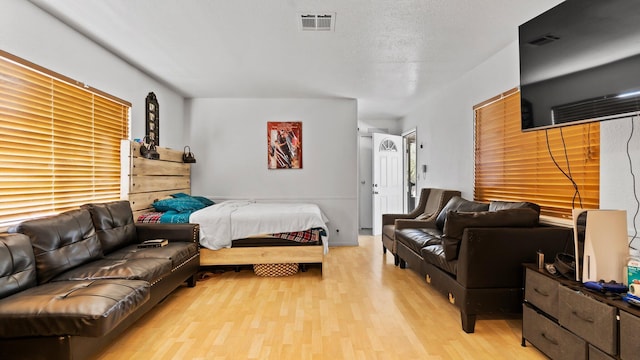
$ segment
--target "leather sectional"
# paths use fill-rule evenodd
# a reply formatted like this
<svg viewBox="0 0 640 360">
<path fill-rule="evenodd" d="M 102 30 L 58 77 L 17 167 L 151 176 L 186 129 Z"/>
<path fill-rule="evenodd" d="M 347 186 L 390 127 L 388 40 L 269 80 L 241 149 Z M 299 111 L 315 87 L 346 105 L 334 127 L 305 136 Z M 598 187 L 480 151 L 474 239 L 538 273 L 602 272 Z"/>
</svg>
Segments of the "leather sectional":
<svg viewBox="0 0 640 360">
<path fill-rule="evenodd" d="M 553 259 L 557 253 L 570 251 L 573 245 L 573 234 L 571 229 L 557 226 L 543 226 L 539 224 L 539 207 L 535 204 L 524 202 L 509 202 L 495 201 L 488 204 L 471 201 L 455 196 L 445 206 L 434 220 L 418 223 L 396 224 L 397 251 L 402 269 L 408 266 L 424 277 L 427 283 L 448 297 L 449 301 L 460 309 L 463 330 L 468 333 L 474 333 L 477 315 L 518 313 L 522 311 L 523 285 L 523 263 L 536 263 L 537 251 L 542 251 L 547 259 Z"/>
<path fill-rule="evenodd" d="M 51 217 L 25 221 L 6 234 L 0 234 L 0 352 L 2 359 L 84 359 L 97 352 L 184 282 L 193 288 L 200 262 L 198 245 L 199 227 L 195 224 L 135 224 L 128 200 L 108 203 L 92 204 Z M 141 241 L 158 238 L 169 239 L 169 245 L 156 248 L 138 248 Z"/>
</svg>

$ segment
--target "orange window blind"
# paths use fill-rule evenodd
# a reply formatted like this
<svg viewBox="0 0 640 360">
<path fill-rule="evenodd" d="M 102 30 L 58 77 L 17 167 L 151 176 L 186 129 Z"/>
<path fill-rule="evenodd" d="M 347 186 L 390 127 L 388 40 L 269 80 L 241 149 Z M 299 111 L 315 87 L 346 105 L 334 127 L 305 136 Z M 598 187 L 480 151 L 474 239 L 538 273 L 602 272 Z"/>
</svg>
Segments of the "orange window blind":
<svg viewBox="0 0 640 360">
<path fill-rule="evenodd" d="M 475 170 L 474 199 L 481 201 L 501 200 L 506 201 L 530 201 L 541 205 L 541 214 L 561 218 L 571 218 L 571 208 L 599 208 L 600 126 L 597 122 L 538 131 L 522 132 L 520 120 L 520 92 L 514 89 L 474 107 L 475 119 Z"/>
<path fill-rule="evenodd" d="M 57 213 L 75 208 L 87 202 L 116 200 L 120 198 L 120 141 L 128 137 L 130 103 L 78 84 L 73 81 L 4 52 L 0 52 L 0 227 L 13 224 L 25 219 Z"/>
</svg>

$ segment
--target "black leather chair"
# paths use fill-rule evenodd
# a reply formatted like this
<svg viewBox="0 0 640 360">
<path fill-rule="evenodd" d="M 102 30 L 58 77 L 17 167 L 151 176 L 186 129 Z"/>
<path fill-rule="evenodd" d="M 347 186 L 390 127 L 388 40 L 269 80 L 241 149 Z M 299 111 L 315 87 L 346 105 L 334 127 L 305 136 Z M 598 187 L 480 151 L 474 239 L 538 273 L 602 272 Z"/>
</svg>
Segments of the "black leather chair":
<svg viewBox="0 0 640 360">
<path fill-rule="evenodd" d="M 413 227 L 418 228 L 426 222 L 434 221 L 439 212 L 450 199 L 455 196 L 460 196 L 460 191 L 434 188 L 422 188 L 420 195 L 419 202 L 415 209 L 409 213 L 405 214 L 382 214 L 382 232 L 383 254 L 388 250 L 394 255 L 394 262 L 397 267 L 400 260 L 397 254 L 397 242 L 395 238 L 396 223 L 401 222 L 407 227 Z"/>
</svg>

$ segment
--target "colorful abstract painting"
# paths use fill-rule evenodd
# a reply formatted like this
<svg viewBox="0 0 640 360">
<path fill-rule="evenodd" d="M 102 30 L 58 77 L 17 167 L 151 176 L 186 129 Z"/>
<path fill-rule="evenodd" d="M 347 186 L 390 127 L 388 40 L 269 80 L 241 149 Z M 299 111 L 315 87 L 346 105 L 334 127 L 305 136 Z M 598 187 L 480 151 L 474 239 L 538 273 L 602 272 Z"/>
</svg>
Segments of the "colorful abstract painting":
<svg viewBox="0 0 640 360">
<path fill-rule="evenodd" d="M 268 165 L 268 169 L 302 169 L 302 122 L 267 122 Z"/>
</svg>

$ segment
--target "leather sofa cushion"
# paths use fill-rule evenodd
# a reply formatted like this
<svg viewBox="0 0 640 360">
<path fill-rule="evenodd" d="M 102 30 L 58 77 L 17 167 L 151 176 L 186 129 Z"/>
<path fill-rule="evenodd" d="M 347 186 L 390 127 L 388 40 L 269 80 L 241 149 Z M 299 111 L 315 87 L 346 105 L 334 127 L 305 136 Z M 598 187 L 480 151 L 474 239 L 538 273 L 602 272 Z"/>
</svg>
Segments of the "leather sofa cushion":
<svg viewBox="0 0 640 360">
<path fill-rule="evenodd" d="M 121 260 L 152 258 L 166 259 L 171 261 L 173 270 L 198 253 L 198 247 L 196 243 L 178 242 L 170 242 L 167 246 L 156 248 L 149 248 L 139 249 L 135 244 L 116 251 L 105 256 L 106 259 Z"/>
<path fill-rule="evenodd" d="M 91 217 L 87 210 L 80 209 L 69 211 L 50 217 L 24 221 L 16 227 L 16 231 L 26 235 L 30 238 L 36 262 L 38 284 L 44 284 L 56 276 L 68 270 L 96 259 L 101 258 L 103 254 L 101 245 L 95 231 Z"/>
<path fill-rule="evenodd" d="M 489 204 L 489 211 L 494 211 L 510 209 L 515 209 L 528 208 L 534 210 L 538 214 L 540 214 L 540 206 L 537 204 L 529 202 L 518 202 L 496 201 L 491 201 Z"/>
<path fill-rule="evenodd" d="M 442 242 L 437 240 L 443 236 L 443 232 L 442 231 L 435 228 L 422 228 L 420 230 L 437 239 L 433 239 L 430 243 L 436 244 Z"/>
<path fill-rule="evenodd" d="M 436 219 L 436 227 L 440 230 L 444 229 L 445 220 L 448 212 L 452 211 L 465 212 L 469 212 L 488 211 L 489 207 L 489 204 L 467 200 L 459 196 L 453 196 L 447 203 L 443 208 L 438 215 Z"/>
<path fill-rule="evenodd" d="M 429 218 L 435 215 L 440 209 L 442 200 L 444 193 L 449 190 L 440 189 L 432 188 L 427 199 L 422 217 L 425 219 Z"/>
<path fill-rule="evenodd" d="M 102 245 L 103 251 L 106 254 L 129 245 L 137 242 L 137 235 L 131 207 L 129 201 L 124 200 L 105 203 L 95 203 L 81 206 L 89 211 L 99 239 Z"/>
<path fill-rule="evenodd" d="M 445 256 L 443 244 L 436 244 L 432 245 L 423 247 L 420 252 L 425 262 L 429 263 L 437 267 L 454 276 L 457 274 L 457 266 L 458 262 L 457 260 L 447 261 Z"/>
<path fill-rule="evenodd" d="M 98 337 L 107 333 L 142 305 L 149 299 L 149 284 L 144 281 L 120 280 L 97 280 L 95 281 L 75 281 L 53 282 L 30 288 L 0 300 L 0 338 L 9 338 L 39 336 L 55 336 L 72 335 Z"/>
<path fill-rule="evenodd" d="M 57 276 L 51 281 L 82 280 L 115 279 L 140 280 L 144 280 L 153 284 L 165 276 L 171 273 L 172 267 L 172 260 L 156 258 L 143 258 L 141 259 L 115 260 L 111 259 L 105 259 L 97 260 L 70 270 Z"/>
<path fill-rule="evenodd" d="M 450 212 L 446 219 L 443 232 L 445 236 L 450 238 L 461 239 L 465 228 L 472 227 L 531 227 L 539 225 L 539 216 L 537 212 L 528 208 L 516 208 L 510 209 L 494 211 L 472 212 L 468 213 L 456 212 Z"/>
<path fill-rule="evenodd" d="M 402 243 L 416 253 L 420 254 L 422 248 L 426 246 L 437 244 L 441 244 L 441 238 L 440 240 L 441 233 L 435 229 L 416 229 L 409 228 L 396 231 L 397 236 L 396 237 L 397 241 Z"/>
<path fill-rule="evenodd" d="M 436 211 L 429 213 L 425 208 L 425 211 L 414 219 L 419 220 L 435 220 L 435 219 L 439 213 Z"/>
<path fill-rule="evenodd" d="M 435 220 L 441 209 L 450 198 L 454 196 L 458 196 L 460 193 L 459 191 L 443 189 L 435 188 L 432 188 L 429 193 L 428 196 L 423 213 L 415 219 L 424 220 L 431 219 Z"/>
<path fill-rule="evenodd" d="M 35 260 L 31 243 L 28 237 L 22 234 L 0 234 L 0 299 L 27 289 L 37 284 Z"/>
<path fill-rule="evenodd" d="M 538 225 L 539 221 L 539 214 L 535 211 L 529 208 L 516 208 L 507 210 L 472 212 L 468 213 L 456 212 L 449 212 L 444 225 L 444 235 L 443 240 L 445 256 L 448 261 L 457 259 L 461 240 L 465 229 L 477 227 L 533 227 Z"/>
</svg>

